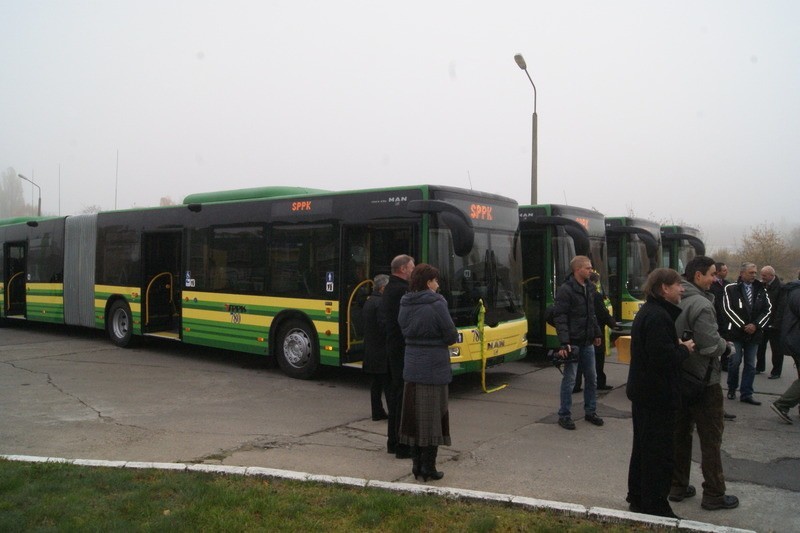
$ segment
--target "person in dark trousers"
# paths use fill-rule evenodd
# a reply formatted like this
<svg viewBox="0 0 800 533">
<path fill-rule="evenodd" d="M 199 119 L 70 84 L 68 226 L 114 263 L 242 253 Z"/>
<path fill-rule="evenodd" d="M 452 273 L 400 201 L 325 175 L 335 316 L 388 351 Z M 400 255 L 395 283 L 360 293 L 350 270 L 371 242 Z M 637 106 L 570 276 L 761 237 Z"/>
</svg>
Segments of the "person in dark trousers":
<svg viewBox="0 0 800 533">
<path fill-rule="evenodd" d="M 389 391 L 388 364 L 386 352 L 386 337 L 385 326 L 380 309 L 383 292 L 389 280 L 389 276 L 380 273 L 373 280 L 373 291 L 364 305 L 362 312 L 364 324 L 364 348 L 363 371 L 373 377 L 370 391 L 372 420 L 375 421 L 388 419 L 388 415 L 383 406 L 382 398 Z"/>
<path fill-rule="evenodd" d="M 679 379 L 680 365 L 688 357 L 695 344 L 692 340 L 680 341 L 675 330 L 675 319 L 682 313 L 678 305 L 684 290 L 679 274 L 672 269 L 658 268 L 651 272 L 643 288 L 647 299 L 634 318 L 631 331 L 631 358 L 626 393 L 632 404 L 633 440 L 628 476 L 628 493 L 626 498 L 631 511 L 661 516 L 677 518 L 668 501 L 674 458 L 673 446 L 676 412 L 681 406 Z"/>
<path fill-rule="evenodd" d="M 399 438 L 400 442 L 411 447 L 412 473 L 417 478 L 440 480 L 444 474 L 435 468 L 439 445 L 451 445 L 448 402 L 448 385 L 452 380 L 449 346 L 458 342 L 458 332 L 450 315 L 446 300 L 439 293 L 438 269 L 425 263 L 415 266 L 409 281 L 409 292 L 402 297 L 398 320 L 406 341 L 403 379 L 405 380 Z"/>
<path fill-rule="evenodd" d="M 388 364 L 390 385 L 387 395 L 388 412 L 387 435 L 387 451 L 402 459 L 411 457 L 409 446 L 398 443 L 398 434 L 403 388 L 403 377 L 405 342 L 398 320 L 401 300 L 408 290 L 408 279 L 415 266 L 413 258 L 407 255 L 399 255 L 391 261 L 391 276 L 382 296 L 381 311 L 386 330 L 386 349 Z"/>
<path fill-rule="evenodd" d="M 605 422 L 596 414 L 596 392 L 595 347 L 601 344 L 601 334 L 594 309 L 594 300 L 595 286 L 588 280 L 593 268 L 590 259 L 585 256 L 575 256 L 570 263 L 572 274 L 558 289 L 553 308 L 553 318 L 561 347 L 557 353 L 564 360 L 572 351 L 577 352 L 578 361 L 565 362 L 560 390 L 559 424 L 563 429 L 572 430 L 576 428 L 571 416 L 572 395 L 579 360 L 584 370 L 585 379 L 584 402 L 584 419 L 593 425 L 602 426 Z"/>
<path fill-rule="evenodd" d="M 724 287 L 730 283 L 726 280 L 728 273 L 728 268 L 726 264 L 722 262 L 715 262 L 715 268 L 716 272 L 714 281 L 711 286 L 710 291 L 714 296 L 714 304 L 717 320 L 718 331 L 724 340 L 730 340 L 726 337 L 728 326 L 728 320 L 723 308 Z M 727 372 L 728 362 L 728 356 L 722 356 L 720 362 L 721 371 Z"/>
<path fill-rule="evenodd" d="M 789 424 L 793 423 L 788 411 L 800 403 L 800 278 L 785 285 L 784 290 L 784 300 L 785 304 L 782 322 L 782 336 L 784 349 L 788 355 L 792 356 L 797 367 L 798 377 L 783 394 L 779 399 L 769 405 L 782 421 Z"/>
<path fill-rule="evenodd" d="M 736 391 L 739 386 L 739 369 L 744 360 L 741 380 L 740 401 L 752 405 L 762 404 L 753 398 L 756 358 L 758 346 L 761 340 L 765 326 L 769 323 L 772 311 L 772 304 L 762 283 L 756 279 L 757 268 L 754 263 L 746 262 L 741 265 L 738 282 L 727 285 L 724 290 L 723 307 L 729 321 L 727 339 L 734 342 L 735 350 L 730 356 L 727 381 L 728 388 L 727 399 L 736 399 Z"/>
<path fill-rule="evenodd" d="M 604 391 L 613 389 L 613 386 L 607 384 L 607 377 L 604 371 L 604 365 L 606 354 L 606 336 L 603 328 L 606 326 L 612 329 L 617 329 L 617 324 L 615 320 L 608 310 L 605 293 L 603 292 L 599 274 L 593 270 L 588 280 L 595 285 L 596 289 L 594 296 L 594 308 L 596 317 L 601 329 L 601 344 L 595 347 L 595 364 L 597 384 L 597 391 Z M 577 393 L 582 391 L 582 382 L 583 372 L 580 363 L 577 368 L 575 385 L 573 388 L 573 393 Z"/>
<path fill-rule="evenodd" d="M 686 264 L 683 283 L 684 293 L 679 305 L 682 311 L 675 322 L 676 334 L 690 331 L 696 347 L 682 366 L 682 370 L 706 382 L 702 395 L 691 402 L 685 400 L 677 414 L 675 433 L 675 459 L 669 500 L 678 502 L 695 495 L 696 488 L 689 484 L 692 459 L 693 432 L 696 425 L 700 443 L 702 472 L 704 481 L 701 505 L 705 510 L 733 509 L 739 505 L 739 500 L 734 496 L 727 495 L 721 455 L 721 447 L 724 425 L 723 395 L 719 362 L 720 355 L 730 355 L 732 346 L 719 335 L 712 294 L 708 291 L 714 282 L 715 264 L 712 258 L 701 256 L 696 256 Z"/>
<path fill-rule="evenodd" d="M 756 367 L 756 373 L 764 372 L 766 368 L 766 350 L 769 343 L 771 354 L 771 361 L 772 367 L 768 379 L 779 379 L 782 373 L 784 351 L 781 341 L 781 332 L 783 312 L 783 285 L 772 266 L 766 265 L 760 270 L 761 280 L 765 287 L 773 307 L 773 312 L 769 322 L 764 330 L 764 334 L 758 348 Z"/>
</svg>

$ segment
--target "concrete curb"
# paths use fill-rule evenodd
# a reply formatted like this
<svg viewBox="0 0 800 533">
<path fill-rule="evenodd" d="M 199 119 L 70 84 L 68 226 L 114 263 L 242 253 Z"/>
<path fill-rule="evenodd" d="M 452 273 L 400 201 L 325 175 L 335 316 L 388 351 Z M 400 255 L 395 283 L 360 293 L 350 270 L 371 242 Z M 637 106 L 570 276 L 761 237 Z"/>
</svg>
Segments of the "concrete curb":
<svg viewBox="0 0 800 533">
<path fill-rule="evenodd" d="M 445 487 L 355 478 L 340 476 L 329 476 L 269 468 L 199 464 L 73 459 L 21 455 L 0 455 L 0 459 L 12 461 L 38 463 L 63 463 L 85 466 L 119 468 L 148 468 L 177 471 L 190 471 L 232 475 L 260 476 L 301 481 L 309 481 L 366 488 L 374 488 L 423 495 L 428 494 L 449 498 L 502 503 L 534 510 L 547 510 L 552 512 L 611 523 L 627 523 L 655 527 L 677 528 L 681 530 L 690 531 L 722 533 L 756 533 L 750 530 L 734 528 L 689 520 L 680 520 L 598 507 L 587 508 L 581 505 L 511 495 Z"/>
</svg>

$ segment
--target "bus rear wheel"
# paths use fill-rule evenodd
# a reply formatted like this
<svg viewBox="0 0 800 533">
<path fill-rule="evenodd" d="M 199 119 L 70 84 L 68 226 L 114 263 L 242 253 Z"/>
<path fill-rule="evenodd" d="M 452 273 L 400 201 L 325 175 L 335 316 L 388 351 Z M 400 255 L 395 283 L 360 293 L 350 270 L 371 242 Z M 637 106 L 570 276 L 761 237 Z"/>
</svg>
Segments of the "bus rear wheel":
<svg viewBox="0 0 800 533">
<path fill-rule="evenodd" d="M 314 336 L 306 323 L 300 320 L 292 319 L 285 323 L 279 331 L 276 348 L 276 357 L 279 365 L 283 372 L 292 378 L 303 379 L 310 379 L 315 373 L 319 364 L 318 349 L 314 341 Z"/>
<path fill-rule="evenodd" d="M 107 324 L 107 332 L 111 341 L 116 345 L 122 347 L 126 347 L 131 344 L 132 336 L 132 327 L 133 321 L 129 305 L 123 300 L 117 300 L 110 306 Z"/>
</svg>

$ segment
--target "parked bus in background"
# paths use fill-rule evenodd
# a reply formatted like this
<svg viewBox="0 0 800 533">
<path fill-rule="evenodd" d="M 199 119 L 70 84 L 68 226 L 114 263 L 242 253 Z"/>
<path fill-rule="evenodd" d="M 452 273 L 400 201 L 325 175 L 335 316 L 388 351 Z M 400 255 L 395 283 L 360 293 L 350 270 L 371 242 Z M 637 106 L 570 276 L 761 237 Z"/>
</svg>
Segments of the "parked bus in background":
<svg viewBox="0 0 800 533">
<path fill-rule="evenodd" d="M 644 301 L 643 286 L 650 272 L 661 265 L 661 234 L 660 227 L 657 223 L 642 219 L 629 217 L 606 217 L 605 223 L 608 258 L 609 297 L 612 303 L 615 319 L 625 332 L 629 331 L 633 319 Z"/>
<path fill-rule="evenodd" d="M 564 205 L 547 204 L 531 206 L 519 206 L 519 228 L 522 251 L 523 301 L 528 324 L 528 341 L 530 348 L 539 353 L 560 346 L 553 326 L 547 324 L 544 318 L 545 309 L 553 304 L 556 290 L 566 279 L 571 272 L 569 264 L 575 255 L 587 255 L 591 260 L 594 268 L 600 275 L 603 286 L 608 287 L 606 261 L 605 228 L 603 215 L 594 210 Z"/>
<path fill-rule="evenodd" d="M 363 329 L 360 312 L 375 274 L 390 274 L 390 262 L 398 254 L 408 254 L 440 269 L 440 286 L 461 337 L 451 349 L 453 372 L 481 371 L 482 365 L 523 358 L 526 353 L 526 324 L 522 309 L 520 251 L 517 237 L 518 211 L 516 202 L 504 197 L 448 187 L 424 185 L 370 190 L 331 192 L 292 187 L 274 187 L 189 195 L 181 206 L 117 211 L 66 217 L 18 219 L 0 222 L 0 321 L 30 320 L 105 329 L 113 343 L 127 347 L 136 336 L 154 336 L 192 344 L 273 356 L 287 375 L 310 379 L 320 365 L 358 365 L 362 358 Z M 481 301 L 485 309 L 483 324 L 479 324 Z"/>
<path fill-rule="evenodd" d="M 670 225 L 661 225 L 662 253 L 662 266 L 673 269 L 682 274 L 684 273 L 686 264 L 697 255 L 705 255 L 705 245 L 701 239 L 699 230 L 691 227 Z"/>
</svg>

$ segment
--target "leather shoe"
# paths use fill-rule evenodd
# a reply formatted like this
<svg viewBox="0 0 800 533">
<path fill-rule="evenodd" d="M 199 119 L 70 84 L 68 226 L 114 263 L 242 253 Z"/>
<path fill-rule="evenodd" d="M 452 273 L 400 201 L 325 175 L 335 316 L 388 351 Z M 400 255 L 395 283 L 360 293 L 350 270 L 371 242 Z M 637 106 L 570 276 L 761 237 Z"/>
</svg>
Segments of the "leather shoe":
<svg viewBox="0 0 800 533">
<path fill-rule="evenodd" d="M 602 426 L 604 423 L 603 419 L 599 417 L 596 413 L 593 413 L 585 416 L 584 419 L 594 425 L 598 426 Z"/>
<path fill-rule="evenodd" d="M 388 419 L 388 414 L 384 412 L 385 413 L 380 413 L 372 415 L 372 420 L 375 421 L 385 420 Z"/>
<path fill-rule="evenodd" d="M 614 387 L 610 385 L 602 385 L 597 387 L 597 390 L 612 390 Z"/>
<path fill-rule="evenodd" d="M 733 400 L 737 399 L 736 398 L 736 394 L 735 391 L 729 391 L 727 394 L 727 398 Z"/>
<path fill-rule="evenodd" d="M 753 405 L 761 405 L 761 402 L 754 399 L 755 398 L 749 397 L 745 397 L 747 398 L 741 398 L 741 402 Z"/>
<path fill-rule="evenodd" d="M 574 394 L 578 393 L 583 391 L 584 390 L 580 387 L 574 387 L 572 393 Z"/>
<path fill-rule="evenodd" d="M 559 418 L 558 424 L 563 428 L 569 430 L 573 430 L 576 428 L 575 424 L 571 418 L 569 417 L 561 417 L 563 418 Z"/>
<path fill-rule="evenodd" d="M 734 420 L 736 417 L 736 415 L 725 412 L 723 414 L 724 420 Z"/>
<path fill-rule="evenodd" d="M 674 494 L 671 492 L 668 498 L 671 501 L 678 502 L 682 501 L 686 498 L 694 497 L 696 494 L 696 489 L 693 485 L 689 485 L 684 489 L 683 493 Z"/>
<path fill-rule="evenodd" d="M 728 495 L 724 495 L 721 499 L 716 501 L 710 502 L 702 502 L 701 505 L 702 509 L 711 510 L 732 509 L 738 507 L 739 501 L 737 497 Z"/>
<path fill-rule="evenodd" d="M 779 375 L 778 375 L 773 374 L 769 375 L 768 379 L 772 380 L 776 379 L 780 379 L 781 376 Z"/>
</svg>

